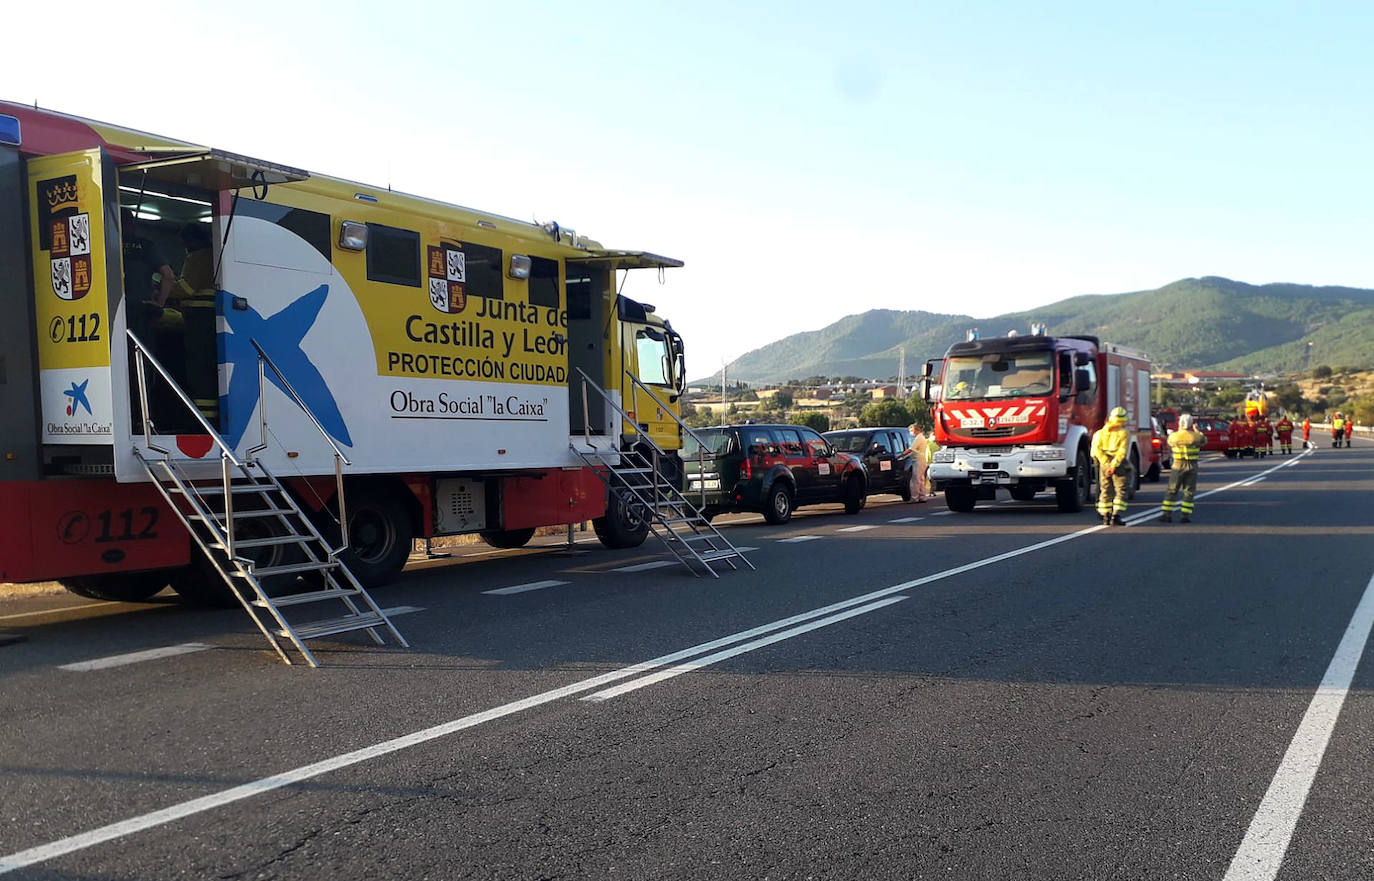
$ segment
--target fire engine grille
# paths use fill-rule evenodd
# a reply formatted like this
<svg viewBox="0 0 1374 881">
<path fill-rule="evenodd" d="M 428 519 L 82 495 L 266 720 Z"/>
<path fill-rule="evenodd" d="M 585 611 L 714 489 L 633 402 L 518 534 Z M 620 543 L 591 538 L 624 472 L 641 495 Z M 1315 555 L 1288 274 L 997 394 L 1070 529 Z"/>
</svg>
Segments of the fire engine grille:
<svg viewBox="0 0 1374 881">
<path fill-rule="evenodd" d="M 982 439 L 997 439 L 1010 437 L 1026 429 L 1015 426 L 1006 426 L 1008 427 L 984 428 L 974 428 L 968 429 L 969 435 L 975 438 Z"/>
</svg>

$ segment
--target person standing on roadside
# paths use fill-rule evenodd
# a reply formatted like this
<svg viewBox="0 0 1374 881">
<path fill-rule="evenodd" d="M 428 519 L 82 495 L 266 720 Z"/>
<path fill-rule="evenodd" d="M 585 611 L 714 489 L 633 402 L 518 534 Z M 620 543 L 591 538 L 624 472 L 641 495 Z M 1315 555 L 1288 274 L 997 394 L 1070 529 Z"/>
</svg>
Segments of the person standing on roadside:
<svg viewBox="0 0 1374 881">
<path fill-rule="evenodd" d="M 1180 523 L 1189 523 L 1193 512 L 1200 452 L 1206 440 L 1205 435 L 1193 429 L 1193 418 L 1191 414 L 1184 414 L 1180 416 L 1178 429 L 1170 433 L 1167 440 L 1174 457 L 1174 461 L 1167 490 L 1161 505 L 1162 511 L 1160 518 L 1161 522 L 1172 523 L 1174 510 L 1181 511 Z"/>
<path fill-rule="evenodd" d="M 1310 417 L 1305 417 L 1302 424 L 1303 436 L 1303 446 L 1305 450 L 1310 447 L 1311 422 Z"/>
<path fill-rule="evenodd" d="M 1292 437 L 1294 425 L 1285 412 L 1276 424 L 1275 429 L 1279 444 L 1284 454 L 1292 454 Z"/>
<path fill-rule="evenodd" d="M 1344 414 L 1338 411 L 1335 415 L 1331 423 L 1332 441 L 1332 447 L 1339 448 L 1344 434 L 1345 420 Z"/>
<path fill-rule="evenodd" d="M 1353 418 L 1348 418 L 1345 423 L 1344 428 L 1344 433 L 1345 447 L 1349 448 L 1351 445 L 1351 440 L 1353 432 L 1354 424 Z"/>
<path fill-rule="evenodd" d="M 914 422 L 908 428 L 912 441 L 905 454 L 910 456 L 912 462 L 911 473 L 909 480 L 909 491 L 912 503 L 926 503 L 927 497 L 928 442 L 920 428 Z"/>
<path fill-rule="evenodd" d="M 1097 506 L 1097 511 L 1104 525 L 1124 525 L 1122 517 L 1127 508 L 1126 492 L 1131 483 L 1133 475 L 1127 457 L 1130 445 L 1130 434 L 1126 429 L 1127 413 L 1124 407 L 1114 407 L 1104 425 L 1094 433 L 1091 444 L 1091 454 L 1098 467 L 1100 491 Z"/>
</svg>

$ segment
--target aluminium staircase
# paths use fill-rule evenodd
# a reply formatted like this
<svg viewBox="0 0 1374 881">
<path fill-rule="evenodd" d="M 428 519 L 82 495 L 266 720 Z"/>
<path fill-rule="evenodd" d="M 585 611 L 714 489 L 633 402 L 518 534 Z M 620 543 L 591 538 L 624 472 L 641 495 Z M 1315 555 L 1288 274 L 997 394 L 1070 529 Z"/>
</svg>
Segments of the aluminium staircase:
<svg viewBox="0 0 1374 881">
<path fill-rule="evenodd" d="M 592 392 L 600 395 L 632 430 L 624 449 L 617 449 L 616 437 L 593 436 L 585 423 L 581 443 L 573 441 L 569 447 L 597 474 L 620 507 L 633 519 L 647 522 L 649 529 L 687 569 L 700 578 L 703 570 L 713 577 L 720 577 L 715 567 L 723 564 L 737 570 L 740 563 L 752 570 L 754 565 L 711 524 L 674 483 L 665 476 L 660 464 L 670 458 L 619 404 L 579 368 L 582 377 L 583 413 L 588 413 L 587 399 Z M 627 372 L 630 381 L 654 399 L 665 413 L 673 414 L 640 380 Z M 692 431 L 674 415 L 673 419 L 687 432 Z"/>
<path fill-rule="evenodd" d="M 266 447 L 264 368 L 271 368 L 296 404 L 306 413 L 334 450 L 340 522 L 346 524 L 341 467 L 348 461 L 258 343 L 261 443 L 239 459 L 132 331 L 145 448 L 133 450 L 154 484 L 187 529 L 194 542 L 284 662 L 293 663 L 287 649 L 294 648 L 312 668 L 320 666 L 306 644 L 307 640 L 362 630 L 381 646 L 386 632 L 403 648 L 409 644 L 338 556 L 347 548 L 347 530 L 340 547 L 331 547 L 296 500 L 255 454 Z M 220 451 L 220 474 L 217 480 L 207 480 L 202 472 L 193 476 L 185 465 L 152 441 L 154 430 L 149 417 L 145 363 L 150 363 Z M 300 575 L 310 576 L 317 582 L 305 592 L 286 592 Z"/>
</svg>

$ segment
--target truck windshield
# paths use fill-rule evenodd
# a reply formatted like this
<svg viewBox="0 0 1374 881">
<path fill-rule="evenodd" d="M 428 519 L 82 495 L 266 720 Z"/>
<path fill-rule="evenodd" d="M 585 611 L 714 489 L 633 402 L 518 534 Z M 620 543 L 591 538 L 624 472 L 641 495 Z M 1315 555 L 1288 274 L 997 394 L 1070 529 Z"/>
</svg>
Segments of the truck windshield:
<svg viewBox="0 0 1374 881">
<path fill-rule="evenodd" d="M 673 387 L 667 340 L 665 334 L 649 328 L 644 328 L 636 332 L 635 342 L 638 359 L 640 380 L 647 384 L 668 387 Z"/>
<path fill-rule="evenodd" d="M 1047 395 L 1054 390 L 1052 353 L 1045 350 L 1013 353 L 990 353 L 974 356 L 956 356 L 947 358 L 944 371 L 943 400 L 997 399 Z"/>
</svg>

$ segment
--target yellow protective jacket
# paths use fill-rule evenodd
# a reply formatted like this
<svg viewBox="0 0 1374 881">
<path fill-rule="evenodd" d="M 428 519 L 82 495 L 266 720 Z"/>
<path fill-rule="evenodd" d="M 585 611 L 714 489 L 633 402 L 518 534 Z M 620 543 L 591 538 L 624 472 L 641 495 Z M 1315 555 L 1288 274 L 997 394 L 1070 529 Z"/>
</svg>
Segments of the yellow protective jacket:
<svg viewBox="0 0 1374 881">
<path fill-rule="evenodd" d="M 1168 435 L 1167 442 L 1173 453 L 1175 461 L 1180 463 L 1187 462 L 1194 463 L 1198 461 L 1201 450 L 1206 441 L 1206 436 L 1199 431 L 1179 429 L 1172 432 Z"/>
<path fill-rule="evenodd" d="M 1109 423 L 1092 435 L 1091 454 L 1102 469 L 1110 468 L 1114 470 L 1120 468 L 1129 452 L 1131 434 L 1124 425 L 1114 425 Z"/>
</svg>

